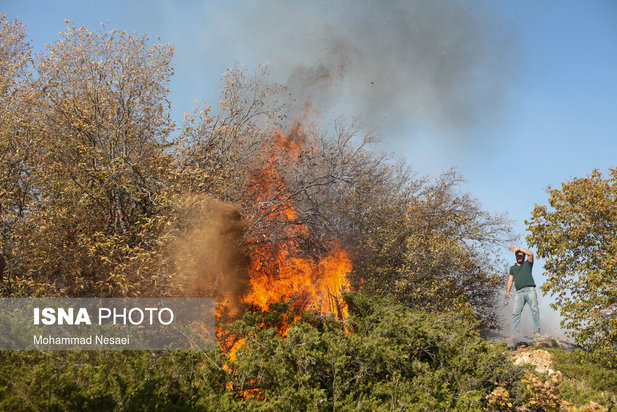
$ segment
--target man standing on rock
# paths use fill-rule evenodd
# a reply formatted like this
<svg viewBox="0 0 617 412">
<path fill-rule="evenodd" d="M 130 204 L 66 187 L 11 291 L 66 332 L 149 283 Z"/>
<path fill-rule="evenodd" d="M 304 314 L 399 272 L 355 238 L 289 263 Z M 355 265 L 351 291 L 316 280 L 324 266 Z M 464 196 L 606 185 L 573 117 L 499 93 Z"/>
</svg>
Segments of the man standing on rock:
<svg viewBox="0 0 617 412">
<path fill-rule="evenodd" d="M 532 276 L 533 258 L 533 252 L 516 246 L 510 246 L 509 249 L 515 253 L 516 260 L 516 264 L 510 268 L 510 273 L 507 284 L 506 298 L 509 298 L 512 285 L 514 283 L 516 289 L 516 293 L 514 299 L 512 314 L 512 330 L 515 336 L 520 336 L 520 317 L 526 302 L 529 305 L 533 318 L 535 338 L 540 336 L 540 321 L 535 281 Z"/>
</svg>

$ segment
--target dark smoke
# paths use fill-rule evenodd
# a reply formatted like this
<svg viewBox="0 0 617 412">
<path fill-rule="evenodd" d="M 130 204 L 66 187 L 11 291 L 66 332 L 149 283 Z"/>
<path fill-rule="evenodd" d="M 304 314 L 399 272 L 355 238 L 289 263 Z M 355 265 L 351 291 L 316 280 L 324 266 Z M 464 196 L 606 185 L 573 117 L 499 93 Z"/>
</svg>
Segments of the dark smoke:
<svg viewBox="0 0 617 412">
<path fill-rule="evenodd" d="M 302 117 L 305 103 L 309 97 L 315 107 L 326 116 L 348 114 L 361 116 L 369 128 L 380 127 L 383 132 L 395 126 L 400 133 L 401 126 L 433 130 L 443 134 L 454 135 L 494 116 L 502 104 L 511 73 L 512 47 L 504 24 L 492 20 L 484 2 L 469 3 L 446 0 L 399 0 L 382 2 L 365 0 L 293 2 L 279 0 L 244 3 L 219 28 L 223 40 L 219 50 L 224 53 L 236 53 L 236 60 L 248 55 L 257 60 L 271 59 L 277 61 L 276 71 L 287 86 L 292 104 L 288 114 L 291 121 Z"/>
</svg>

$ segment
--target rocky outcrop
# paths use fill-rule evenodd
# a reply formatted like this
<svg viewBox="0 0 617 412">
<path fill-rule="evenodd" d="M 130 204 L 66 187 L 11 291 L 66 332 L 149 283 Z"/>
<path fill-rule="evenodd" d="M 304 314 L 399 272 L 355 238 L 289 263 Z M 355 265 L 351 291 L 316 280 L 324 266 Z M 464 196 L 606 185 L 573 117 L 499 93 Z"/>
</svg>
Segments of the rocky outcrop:
<svg viewBox="0 0 617 412">
<path fill-rule="evenodd" d="M 517 349 L 523 347 L 546 348 L 558 348 L 566 351 L 571 352 L 580 347 L 574 343 L 561 338 L 543 335 L 535 337 L 528 337 L 524 336 L 520 337 L 507 337 L 501 334 L 493 332 L 485 335 L 486 339 L 496 343 L 505 343 L 512 349 Z"/>
<path fill-rule="evenodd" d="M 538 373 L 546 373 L 549 375 L 556 373 L 552 366 L 552 355 L 544 349 L 534 349 L 527 347 L 521 347 L 511 353 L 510 357 L 514 364 L 518 366 L 521 366 L 525 364 L 531 364 Z"/>
<path fill-rule="evenodd" d="M 531 346 L 535 347 L 544 348 L 559 348 L 571 352 L 580 347 L 573 343 L 562 339 L 549 336 L 540 336 L 534 338 L 531 343 Z"/>
</svg>

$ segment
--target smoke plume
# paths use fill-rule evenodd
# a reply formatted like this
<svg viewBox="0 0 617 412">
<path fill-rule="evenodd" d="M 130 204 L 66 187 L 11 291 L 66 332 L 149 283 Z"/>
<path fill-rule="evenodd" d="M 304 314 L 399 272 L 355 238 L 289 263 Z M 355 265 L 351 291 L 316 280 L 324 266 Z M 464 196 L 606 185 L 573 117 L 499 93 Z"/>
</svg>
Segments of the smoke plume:
<svg viewBox="0 0 617 412">
<path fill-rule="evenodd" d="M 187 296 L 203 296 L 216 297 L 218 320 L 223 322 L 235 318 L 246 310 L 240 298 L 250 289 L 247 269 L 248 261 L 243 245 L 244 223 L 240 211 L 232 205 L 204 196 L 186 198 L 180 208 L 181 233 L 173 248 L 178 276 L 177 282 L 183 285 Z"/>
<path fill-rule="evenodd" d="M 307 98 L 326 116 L 360 115 L 368 128 L 378 127 L 382 129 L 407 127 L 436 130 L 442 134 L 456 135 L 455 130 L 465 130 L 491 118 L 502 104 L 510 72 L 512 48 L 505 24 L 493 21 L 482 2 L 473 4 L 443 0 L 396 0 L 385 2 L 364 0 L 295 2 L 279 0 L 267 0 L 253 3 L 242 3 L 228 19 L 223 18 L 215 30 L 222 32 L 218 51 L 223 54 L 235 53 L 236 60 L 250 55 L 249 61 L 269 59 L 277 61 L 276 71 L 287 86 L 291 104 L 288 115 L 291 121 L 302 116 Z"/>
</svg>

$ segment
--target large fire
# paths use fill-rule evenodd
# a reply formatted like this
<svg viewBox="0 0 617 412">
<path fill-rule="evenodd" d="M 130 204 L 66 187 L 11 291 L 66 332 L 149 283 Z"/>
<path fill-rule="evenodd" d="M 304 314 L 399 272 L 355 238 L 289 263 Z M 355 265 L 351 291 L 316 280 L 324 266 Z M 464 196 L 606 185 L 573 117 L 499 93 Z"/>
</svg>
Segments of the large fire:
<svg viewBox="0 0 617 412">
<path fill-rule="evenodd" d="M 324 314 L 333 314 L 339 319 L 344 319 L 349 315 L 341 294 L 351 288 L 347 277 L 353 267 L 347 254 L 337 242 L 329 242 L 329 251 L 319 256 L 303 251 L 297 242 L 310 236 L 308 227 L 300 221 L 280 170 L 281 166 L 298 160 L 304 140 L 301 128 L 297 124 L 287 135 L 279 132 L 274 135 L 275 145 L 265 149 L 267 158 L 262 167 L 249 174 L 248 181 L 248 194 L 250 201 L 257 205 L 257 215 L 253 218 L 267 228 L 276 228 L 276 236 L 269 237 L 262 231 L 248 239 L 250 290 L 242 299 L 244 303 L 264 311 L 268 310 L 272 304 L 283 301 L 290 304 L 291 314 L 296 321 L 302 312 L 307 310 Z M 224 370 L 231 371 L 239 349 L 245 345 L 244 338 L 235 339 L 233 334 L 219 333 L 219 344 L 227 353 L 229 362 L 224 365 Z M 278 325 L 280 335 L 286 336 L 289 324 Z M 258 392 L 247 390 L 241 392 L 243 396 L 259 396 Z M 228 388 L 233 390 L 233 384 L 229 381 Z"/>
<path fill-rule="evenodd" d="M 348 275 L 352 267 L 351 262 L 346 252 L 335 242 L 329 242 L 329 251 L 323 256 L 317 257 L 308 255 L 298 246 L 298 240 L 309 236 L 307 225 L 298 221 L 298 216 L 279 169 L 281 164 L 297 161 L 304 141 L 304 133 L 297 124 L 288 134 L 276 132 L 274 145 L 266 149 L 268 158 L 264 166 L 249 176 L 249 193 L 255 203 L 263 206 L 258 209 L 260 214 L 259 218 L 267 225 L 278 228 L 278 232 L 275 240 L 262 237 L 248 239 L 250 260 L 249 270 L 251 290 L 244 298 L 245 303 L 266 311 L 273 302 L 287 301 L 296 316 L 306 310 L 334 314 L 340 319 L 347 317 L 347 310 L 341 298 L 342 293 L 349 289 Z"/>
</svg>

